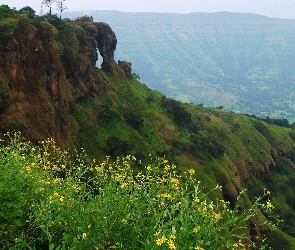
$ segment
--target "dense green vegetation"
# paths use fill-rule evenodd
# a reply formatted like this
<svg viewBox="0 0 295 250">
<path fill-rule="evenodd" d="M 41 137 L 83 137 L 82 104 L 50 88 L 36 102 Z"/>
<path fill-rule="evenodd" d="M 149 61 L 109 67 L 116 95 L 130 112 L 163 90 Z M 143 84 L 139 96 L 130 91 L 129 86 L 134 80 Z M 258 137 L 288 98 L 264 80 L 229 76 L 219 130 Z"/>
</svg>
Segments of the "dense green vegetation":
<svg viewBox="0 0 295 250">
<path fill-rule="evenodd" d="M 295 53 L 294 45 L 295 21 L 270 18 L 249 14 L 227 13 L 215 13 L 211 14 L 199 13 L 186 14 L 150 13 L 129 13 L 105 11 L 91 11 L 86 14 L 93 16 L 96 21 L 104 20 L 115 30 L 119 41 L 116 56 L 118 60 L 126 59 L 132 62 L 134 70 L 148 86 L 178 100 L 216 107 L 221 105 L 230 110 L 257 115 L 264 117 L 268 115 L 273 118 L 283 118 L 295 122 L 293 98 L 295 90 L 294 83 L 295 75 L 294 71 L 295 65 L 293 60 Z M 73 18 L 81 13 L 73 12 L 66 15 Z"/>
<path fill-rule="evenodd" d="M 265 224 L 266 220 L 257 215 L 261 209 L 271 215 L 273 208 L 267 191 L 255 202 L 253 206 L 243 211 L 240 205 L 233 210 L 229 207 L 229 203 L 220 198 L 210 202 L 201 186 L 200 182 L 196 180 L 194 170 L 190 169 L 181 177 L 176 167 L 163 158 L 150 159 L 148 164 L 143 166 L 144 171 L 134 172 L 135 158 L 130 156 L 111 162 L 109 158 L 102 162 L 87 162 L 83 151 L 70 156 L 68 151 L 59 149 L 52 139 L 40 142 L 40 146 L 34 146 L 28 142 L 21 142 L 19 133 L 7 133 L 10 141 L 4 145 L 0 144 L 0 204 L 0 243 L 1 249 L 140 249 L 244 249 L 252 247 L 266 250 L 265 238 L 255 239 L 248 234 L 248 221 L 256 219 L 255 226 Z M 221 193 L 218 184 L 210 193 Z"/>
</svg>

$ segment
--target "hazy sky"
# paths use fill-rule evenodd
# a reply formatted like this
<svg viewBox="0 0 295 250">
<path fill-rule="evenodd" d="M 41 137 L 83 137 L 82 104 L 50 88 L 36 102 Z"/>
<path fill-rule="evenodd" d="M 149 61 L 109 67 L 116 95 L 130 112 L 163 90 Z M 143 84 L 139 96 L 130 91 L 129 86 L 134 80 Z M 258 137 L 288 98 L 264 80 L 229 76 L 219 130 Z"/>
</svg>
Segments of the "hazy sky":
<svg viewBox="0 0 295 250">
<path fill-rule="evenodd" d="M 295 0 L 66 0 L 66 4 L 68 7 L 68 11 L 87 10 L 114 10 L 140 12 L 173 12 L 179 13 L 202 12 L 212 12 L 225 11 L 249 13 L 255 13 L 271 17 L 295 19 Z M 0 4 L 6 4 L 12 7 L 20 8 L 29 5 L 39 14 L 42 0 L 0 0 Z"/>
</svg>

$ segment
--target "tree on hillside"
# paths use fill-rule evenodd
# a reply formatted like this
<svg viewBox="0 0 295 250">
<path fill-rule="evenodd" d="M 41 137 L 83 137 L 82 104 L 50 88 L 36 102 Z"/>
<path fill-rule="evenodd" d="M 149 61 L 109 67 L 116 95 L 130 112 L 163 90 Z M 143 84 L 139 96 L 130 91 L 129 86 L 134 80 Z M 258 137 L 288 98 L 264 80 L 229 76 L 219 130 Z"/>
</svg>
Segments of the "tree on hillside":
<svg viewBox="0 0 295 250">
<path fill-rule="evenodd" d="M 43 0 L 42 3 L 42 5 L 44 5 L 49 8 L 49 15 L 51 15 L 52 11 L 52 4 L 57 0 Z"/>
<path fill-rule="evenodd" d="M 35 12 L 36 13 L 34 9 L 33 10 L 30 6 L 26 6 L 22 8 L 18 11 L 20 14 L 27 14 L 31 16 L 34 16 Z"/>
<path fill-rule="evenodd" d="M 61 18 L 62 12 L 66 10 L 67 9 L 67 5 L 66 7 L 65 2 L 67 0 L 56 0 L 57 10 L 58 10 L 60 14 L 60 18 Z"/>
</svg>

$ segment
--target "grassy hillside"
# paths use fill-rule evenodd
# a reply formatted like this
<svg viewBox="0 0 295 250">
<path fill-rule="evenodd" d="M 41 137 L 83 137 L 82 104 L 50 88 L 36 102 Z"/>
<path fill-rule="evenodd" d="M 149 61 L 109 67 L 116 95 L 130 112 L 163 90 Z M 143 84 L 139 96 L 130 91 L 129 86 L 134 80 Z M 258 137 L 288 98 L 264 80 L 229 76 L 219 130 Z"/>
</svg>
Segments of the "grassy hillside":
<svg viewBox="0 0 295 250">
<path fill-rule="evenodd" d="M 218 183 L 222 185 L 223 196 L 234 208 L 239 191 L 243 188 L 248 188 L 249 199 L 253 201 L 256 196 L 263 193 L 264 188 L 270 189 L 276 211 L 284 221 L 279 227 L 290 235 L 295 236 L 293 231 L 294 221 L 293 217 L 294 211 L 292 191 L 293 190 L 294 166 L 295 130 L 270 124 L 260 120 L 220 109 L 206 108 L 178 102 L 150 89 L 133 79 L 109 77 L 111 83 L 109 89 L 101 98 L 90 98 L 76 105 L 71 117 L 71 127 L 75 145 L 79 145 L 86 149 L 90 157 L 100 158 L 109 155 L 114 159 L 118 156 L 129 154 L 144 162 L 149 158 L 149 154 L 167 157 L 171 162 L 179 166 L 179 170 L 183 172 L 193 168 L 196 172 L 196 177 L 204 183 L 209 191 Z M 250 204 L 248 198 L 244 200 L 246 207 Z M 280 249 L 277 244 L 275 249 Z"/>
<path fill-rule="evenodd" d="M 34 154 L 34 150 L 40 150 L 29 144 L 16 144 L 14 139 L 4 148 L 0 158 L 2 167 L 7 171 L 3 177 L 6 183 L 12 183 L 13 177 L 17 175 L 16 187 L 26 192 L 26 179 L 21 176 L 28 173 L 29 186 L 27 196 L 31 211 L 22 213 L 27 206 L 27 199 L 23 199 L 20 192 L 9 192 L 9 185 L 0 185 L 1 190 L 8 195 L 9 200 L 0 214 L 2 222 L 1 234 L 8 234 L 6 229 L 15 218 L 19 219 L 23 237 L 31 237 L 31 234 L 42 235 L 41 231 L 51 238 L 53 232 L 46 228 L 51 222 L 49 217 L 53 214 L 57 223 L 62 223 L 59 216 L 59 207 L 68 215 L 67 206 L 57 206 L 52 208 L 46 197 L 62 200 L 70 193 L 69 204 L 77 207 L 81 214 L 86 211 L 91 212 L 94 206 L 100 217 L 109 210 L 99 211 L 95 192 L 88 198 L 88 191 L 77 197 L 72 187 L 77 182 L 82 185 L 90 179 L 81 174 L 84 179 L 72 179 L 68 182 L 63 183 L 67 173 L 59 168 L 72 170 L 72 165 L 80 171 L 79 164 L 88 166 L 93 160 L 104 161 L 107 155 L 111 165 L 119 157 L 131 155 L 137 159 L 132 162 L 132 176 L 147 170 L 152 158 L 163 157 L 178 166 L 176 174 L 183 176 L 192 172 L 196 181 L 201 181 L 206 198 L 213 201 L 224 200 L 230 208 L 241 210 L 249 208 L 255 203 L 256 197 L 265 196 L 267 202 L 272 198 L 272 203 L 267 203 L 275 215 L 280 215 L 283 220 L 278 229 L 273 231 L 256 223 L 257 218 L 247 221 L 247 236 L 262 239 L 264 234 L 273 241 L 269 243 L 276 249 L 293 249 L 295 234 L 293 229 L 295 224 L 293 192 L 294 188 L 295 146 L 295 131 L 279 120 L 264 120 L 223 110 L 222 108 L 207 108 L 177 101 L 149 88 L 127 74 L 119 65 L 112 61 L 115 48 L 116 36 L 106 23 L 95 23 L 89 18 L 80 19 L 76 22 L 68 20 L 64 21 L 54 17 L 37 17 L 12 13 L 13 19 L 17 19 L 16 26 L 10 26 L 7 20 L 0 20 L 0 26 L 7 31 L 8 36 L 2 40 L 0 80 L 5 93 L 0 101 L 6 104 L 0 110 L 4 128 L 17 129 L 27 134 L 36 145 L 45 134 L 55 138 L 59 144 L 40 145 L 46 152 Z M 72 152 L 77 148 L 83 147 L 88 157 L 73 159 L 65 157 L 68 153 L 55 148 L 67 145 Z M 29 215 L 33 215 L 35 226 L 39 223 L 37 214 L 44 204 L 46 208 L 42 218 L 45 226 L 41 228 L 30 227 L 26 221 Z M 105 68 L 101 69 L 95 68 L 96 48 L 105 56 Z M 53 188 L 47 187 L 43 197 L 43 182 L 47 177 L 51 184 L 57 176 L 62 179 Z M 73 241 L 83 238 L 84 228 L 79 224 Z M 120 231 L 109 231 L 112 235 L 99 240 L 108 244 L 108 237 L 112 238 L 124 230 L 124 224 Z M 15 212 L 11 218 L 6 213 L 12 205 L 20 203 Z M 44 70 L 44 54 L 54 62 Z M 37 167 L 31 177 L 32 165 L 40 165 L 50 172 L 43 172 Z M 57 237 L 71 237 L 71 227 L 64 235 L 58 230 Z M 34 191 L 38 191 L 39 202 L 34 209 Z M 258 213 L 258 218 L 271 220 L 268 214 Z M 8 123 L 18 117 L 27 123 Z M 208 192 L 217 186 L 222 185 L 221 192 Z M 25 56 L 17 46 L 21 45 L 29 56 Z M 83 202 L 89 198 L 90 203 L 86 210 Z M 248 190 L 246 194 L 239 196 L 244 187 Z M 46 158 L 53 151 L 58 151 L 52 157 Z M 8 60 L 12 55 L 20 60 Z M 108 54 L 101 48 L 109 48 Z M 55 190 L 63 190 L 64 194 L 60 194 Z M 62 224 L 63 231 L 67 228 L 66 224 Z M 98 191 L 104 193 L 105 186 Z M 26 126 L 15 126 L 18 124 L 26 124 Z M 121 214 L 116 210 L 115 215 Z M 41 137 L 34 137 L 35 133 Z M 112 198 L 118 195 L 113 193 Z"/>
<path fill-rule="evenodd" d="M 294 85 L 294 62 L 295 48 L 293 44 L 295 33 L 295 21 L 271 18 L 250 14 L 228 13 L 203 13 L 181 14 L 155 13 L 126 13 L 113 11 L 93 11 L 89 12 L 75 12 L 66 14 L 73 18 L 80 15 L 92 15 L 96 21 L 105 21 L 111 25 L 115 31 L 119 41 L 116 58 L 121 60 L 123 58 L 132 62 L 134 71 L 141 76 L 142 81 L 152 88 L 160 91 L 166 95 L 182 101 L 216 107 L 221 105 L 230 110 L 262 116 L 285 118 L 295 122 L 293 101 L 295 92 Z"/>
</svg>

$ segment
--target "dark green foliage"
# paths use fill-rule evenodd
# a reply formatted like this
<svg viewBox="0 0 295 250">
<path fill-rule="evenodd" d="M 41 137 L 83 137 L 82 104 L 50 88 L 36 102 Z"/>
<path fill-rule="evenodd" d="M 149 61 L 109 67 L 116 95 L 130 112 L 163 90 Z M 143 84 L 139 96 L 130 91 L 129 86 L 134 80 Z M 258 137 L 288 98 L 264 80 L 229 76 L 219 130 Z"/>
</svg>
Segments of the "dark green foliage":
<svg viewBox="0 0 295 250">
<path fill-rule="evenodd" d="M 198 133 L 203 127 L 203 124 L 198 122 L 193 122 L 189 124 L 188 129 L 194 133 Z"/>
<path fill-rule="evenodd" d="M 266 241 L 274 248 L 272 249 L 281 250 L 291 249 L 290 246 L 290 244 L 286 238 L 282 235 L 283 233 L 277 230 L 274 230 L 270 232 L 267 232 L 267 236 L 268 240 Z"/>
<path fill-rule="evenodd" d="M 256 129 L 262 134 L 264 134 L 267 129 L 267 127 L 261 122 L 255 122 L 254 125 L 255 129 Z"/>
<path fill-rule="evenodd" d="M 106 146 L 108 151 L 112 157 L 123 156 L 121 155 L 126 155 L 130 152 L 131 146 L 131 145 L 128 141 L 122 140 L 118 137 L 114 135 L 107 137 L 106 141 Z"/>
<path fill-rule="evenodd" d="M 272 124 L 283 127 L 288 127 L 286 128 L 290 127 L 289 121 L 286 119 L 273 119 L 267 116 L 264 120 L 270 124 Z"/>
<path fill-rule="evenodd" d="M 3 19 L 10 17 L 14 14 L 14 11 L 7 5 L 0 5 L 0 20 Z"/>
<path fill-rule="evenodd" d="M 170 98 L 165 98 L 167 97 L 163 96 L 161 102 L 162 107 L 166 109 L 167 112 L 172 115 L 175 122 L 180 125 L 188 126 L 192 121 L 191 115 L 181 104 L 181 102 L 175 100 Z"/>
<path fill-rule="evenodd" d="M 37 12 L 29 6 L 26 6 L 22 8 L 18 11 L 20 14 L 27 14 L 32 17 Z"/>
<path fill-rule="evenodd" d="M 137 109 L 130 109 L 124 112 L 124 114 L 125 120 L 134 128 L 138 130 L 143 126 L 144 122 L 144 120 L 141 114 L 141 111 Z"/>
<path fill-rule="evenodd" d="M 230 124 L 232 123 L 232 120 L 233 116 L 229 113 L 225 113 L 224 115 L 223 113 L 221 117 L 223 121 Z"/>
<path fill-rule="evenodd" d="M 63 27 L 62 26 L 65 22 L 59 18 L 55 13 L 55 15 L 51 15 L 47 14 L 43 16 L 43 19 L 48 22 L 54 26 L 59 29 Z"/>
<path fill-rule="evenodd" d="M 104 104 L 99 107 L 98 121 L 102 123 L 107 123 L 112 121 L 113 119 L 118 118 L 119 118 L 119 116 L 117 112 L 111 109 L 111 108 L 108 104 Z"/>
<path fill-rule="evenodd" d="M 146 102 L 149 104 L 154 101 L 154 96 L 152 95 L 148 95 L 146 99 Z"/>
<path fill-rule="evenodd" d="M 200 134 L 193 135 L 191 136 L 192 146 L 192 151 L 199 151 L 207 154 L 212 156 L 212 157 L 216 158 L 222 155 L 225 151 L 224 147 L 223 146 L 214 136 L 210 135 L 205 135 L 198 133 Z"/>
<path fill-rule="evenodd" d="M 295 123 L 292 124 L 289 123 L 288 119 L 283 119 L 271 118 L 268 116 L 265 117 L 267 118 L 262 118 L 258 117 L 253 114 L 252 115 L 246 114 L 243 115 L 253 118 L 257 120 L 264 121 L 270 124 L 273 124 L 279 126 L 288 128 L 292 128 L 292 126 L 295 126 L 294 124 L 295 124 Z"/>
</svg>

